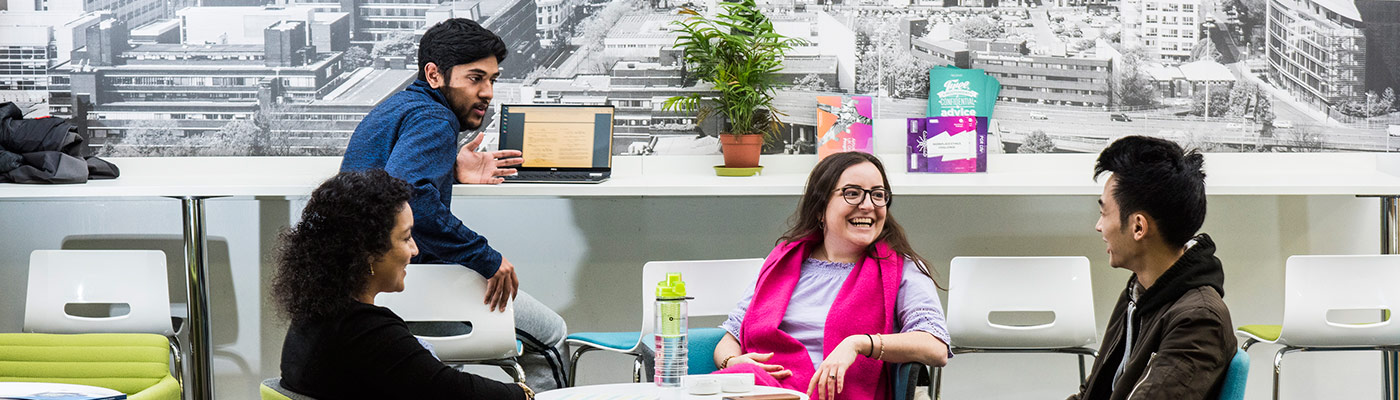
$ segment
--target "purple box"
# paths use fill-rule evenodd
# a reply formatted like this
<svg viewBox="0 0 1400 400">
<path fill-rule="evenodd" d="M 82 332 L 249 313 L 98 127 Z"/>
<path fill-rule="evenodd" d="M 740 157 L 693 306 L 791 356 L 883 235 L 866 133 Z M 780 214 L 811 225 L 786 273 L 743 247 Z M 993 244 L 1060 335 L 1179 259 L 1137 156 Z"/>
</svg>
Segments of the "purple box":
<svg viewBox="0 0 1400 400">
<path fill-rule="evenodd" d="M 908 172 L 955 173 L 985 172 L 987 167 L 987 151 L 988 117 L 952 116 L 948 117 L 907 118 L 907 140 Z"/>
</svg>

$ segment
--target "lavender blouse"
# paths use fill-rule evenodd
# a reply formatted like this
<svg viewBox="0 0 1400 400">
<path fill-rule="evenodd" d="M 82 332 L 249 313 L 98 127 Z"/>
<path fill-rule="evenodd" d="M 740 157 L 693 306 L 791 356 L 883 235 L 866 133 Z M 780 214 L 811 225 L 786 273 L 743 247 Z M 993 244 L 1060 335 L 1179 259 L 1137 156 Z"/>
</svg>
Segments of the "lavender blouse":
<svg viewBox="0 0 1400 400">
<path fill-rule="evenodd" d="M 841 287 L 855 264 L 825 261 L 809 258 L 802 263 L 799 278 L 786 312 L 778 328 L 803 344 L 807 349 L 814 366 L 819 365 L 823 358 L 824 323 Z M 921 272 L 913 261 L 906 259 L 896 302 L 897 328 L 900 333 L 915 331 L 928 332 L 946 344 L 950 342 L 946 327 L 946 321 L 933 281 Z M 754 285 L 749 285 L 744 298 L 729 315 L 721 327 L 737 338 L 742 338 L 741 324 L 753 297 Z"/>
</svg>

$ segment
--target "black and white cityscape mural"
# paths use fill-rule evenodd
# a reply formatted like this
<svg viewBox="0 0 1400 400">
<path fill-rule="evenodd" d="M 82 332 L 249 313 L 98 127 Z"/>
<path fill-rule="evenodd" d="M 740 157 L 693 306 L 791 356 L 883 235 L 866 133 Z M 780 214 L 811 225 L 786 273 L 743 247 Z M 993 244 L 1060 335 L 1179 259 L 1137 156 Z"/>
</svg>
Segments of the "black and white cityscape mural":
<svg viewBox="0 0 1400 400">
<path fill-rule="evenodd" d="M 0 100 L 19 103 L 29 116 L 52 115 L 71 119 L 84 131 L 97 155 L 119 156 L 339 155 L 363 114 L 416 78 L 416 42 L 429 25 L 447 18 L 472 18 L 498 33 L 511 49 L 495 92 L 495 104 L 610 104 L 616 107 L 614 150 L 619 155 L 716 154 L 722 121 L 661 108 L 665 98 L 708 90 L 686 75 L 671 27 L 681 9 L 717 12 L 714 0 L 63 0 L 0 0 Z M 1097 152 L 1116 137 L 1135 134 L 1154 135 L 1213 152 L 1394 151 L 1400 147 L 1400 124 L 1395 91 L 1400 88 L 1400 1 L 1373 0 L 759 0 L 780 34 L 807 41 L 787 55 L 776 106 L 786 123 L 765 153 L 815 153 L 818 96 L 857 95 L 875 98 L 875 121 L 924 116 L 929 90 L 929 68 L 946 65 L 983 70 L 1002 84 L 991 125 L 993 152 Z M 497 130 L 493 122 L 483 129 L 490 138 Z"/>
</svg>

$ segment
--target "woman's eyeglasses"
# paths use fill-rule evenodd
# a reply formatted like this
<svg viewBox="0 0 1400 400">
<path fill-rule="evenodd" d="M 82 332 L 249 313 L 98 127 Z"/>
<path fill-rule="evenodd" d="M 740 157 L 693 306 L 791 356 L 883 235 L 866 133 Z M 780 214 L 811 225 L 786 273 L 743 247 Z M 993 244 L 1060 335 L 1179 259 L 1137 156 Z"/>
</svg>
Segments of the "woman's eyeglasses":
<svg viewBox="0 0 1400 400">
<path fill-rule="evenodd" d="M 872 204 L 876 207 L 884 207 L 888 205 L 892 195 L 887 189 L 882 188 L 866 189 L 852 186 L 839 189 L 840 195 L 848 204 L 857 206 L 864 202 L 866 195 L 870 197 Z"/>
</svg>

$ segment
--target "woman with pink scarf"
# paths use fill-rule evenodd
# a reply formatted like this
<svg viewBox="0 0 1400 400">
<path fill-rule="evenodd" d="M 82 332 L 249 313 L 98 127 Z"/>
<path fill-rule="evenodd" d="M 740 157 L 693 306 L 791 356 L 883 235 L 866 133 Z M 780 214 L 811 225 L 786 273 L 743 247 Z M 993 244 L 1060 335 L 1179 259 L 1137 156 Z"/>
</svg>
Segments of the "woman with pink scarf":
<svg viewBox="0 0 1400 400">
<path fill-rule="evenodd" d="M 869 153 L 850 152 L 830 155 L 813 168 L 792 225 L 766 259 L 756 283 L 721 327 L 728 331 L 715 350 L 715 361 L 721 373 L 753 373 L 758 384 L 807 392 L 814 399 L 866 400 L 890 398 L 888 367 L 909 361 L 943 367 L 949 356 L 949 339 L 935 284 L 925 265 L 889 212 L 893 196 L 881 162 Z"/>
</svg>

